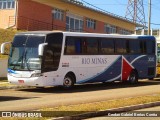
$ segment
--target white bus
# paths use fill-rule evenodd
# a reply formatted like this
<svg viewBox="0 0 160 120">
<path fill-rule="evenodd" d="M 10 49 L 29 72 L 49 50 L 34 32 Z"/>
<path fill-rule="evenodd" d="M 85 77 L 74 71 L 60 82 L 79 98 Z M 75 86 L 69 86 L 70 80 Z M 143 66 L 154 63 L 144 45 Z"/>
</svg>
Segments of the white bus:
<svg viewBox="0 0 160 120">
<path fill-rule="evenodd" d="M 57 86 L 61 85 L 67 88 L 71 87 L 75 84 L 101 82 L 126 81 L 133 83 L 137 83 L 139 79 L 146 79 L 144 78 L 153 79 L 156 75 L 156 42 L 154 37 L 150 36 L 123 35 L 112 35 L 106 34 L 86 33 L 66 32 L 56 31 L 36 31 L 34 32 L 28 32 L 20 33 L 16 34 L 12 43 L 8 62 L 8 81 L 13 84 L 21 85 L 42 87 L 47 86 Z M 1 46 L 1 53 L 4 54 L 5 52 L 5 45 L 9 43 L 3 43 Z"/>
</svg>

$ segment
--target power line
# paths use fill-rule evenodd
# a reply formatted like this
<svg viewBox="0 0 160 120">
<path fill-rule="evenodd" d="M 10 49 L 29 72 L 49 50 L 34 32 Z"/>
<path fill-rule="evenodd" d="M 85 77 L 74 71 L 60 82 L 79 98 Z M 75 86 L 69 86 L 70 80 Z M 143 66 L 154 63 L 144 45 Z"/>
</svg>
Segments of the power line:
<svg viewBox="0 0 160 120">
<path fill-rule="evenodd" d="M 98 4 L 99 3 L 95 4 L 97 3 L 92 4 L 88 2 L 84 1 L 86 0 L 80 0 L 87 6 L 89 6 L 93 8 L 97 8 L 96 9 L 109 14 L 112 15 L 125 19 L 124 17 L 117 15 L 113 13 L 107 11 L 103 9 L 96 6 L 97 5 L 121 5 L 126 6 L 127 4 L 119 2 L 120 1 L 116 0 L 118 2 L 116 3 L 121 3 L 119 4 L 105 4 L 107 3 L 102 4 L 104 3 Z M 153 23 L 152 21 L 151 25 L 153 25 L 160 26 L 160 23 Z M 132 21 L 130 18 L 126 18 L 127 20 Z M 148 2 L 147 4 L 145 3 L 144 3 L 145 6 L 148 6 Z M 144 23 L 148 24 L 149 23 L 145 21 Z M 136 21 L 139 22 L 141 21 Z M 153 4 L 152 5 L 153 7 Z"/>
<path fill-rule="evenodd" d="M 83 3 L 87 5 L 88 6 L 92 6 L 90 7 L 100 11 L 113 16 L 118 17 L 125 20 L 126 18 L 122 16 L 118 15 L 115 14 L 107 11 L 94 5 L 87 2 L 83 0 L 81 0 L 82 2 Z"/>
</svg>

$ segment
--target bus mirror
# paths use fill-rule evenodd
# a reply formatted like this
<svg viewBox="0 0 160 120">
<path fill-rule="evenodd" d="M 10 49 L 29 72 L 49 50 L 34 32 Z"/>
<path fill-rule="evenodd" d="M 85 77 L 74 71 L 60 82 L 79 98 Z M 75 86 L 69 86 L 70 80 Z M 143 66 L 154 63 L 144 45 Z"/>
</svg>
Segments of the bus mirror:
<svg viewBox="0 0 160 120">
<path fill-rule="evenodd" d="M 4 55 L 9 55 L 7 54 L 6 54 L 5 49 L 7 44 L 11 44 L 11 42 L 4 42 L 6 43 L 2 43 L 1 46 L 1 54 Z"/>
<path fill-rule="evenodd" d="M 48 46 L 48 43 L 41 43 L 43 44 L 39 44 L 38 50 L 38 54 L 39 56 L 43 56 L 44 48 L 47 44 Z"/>
</svg>

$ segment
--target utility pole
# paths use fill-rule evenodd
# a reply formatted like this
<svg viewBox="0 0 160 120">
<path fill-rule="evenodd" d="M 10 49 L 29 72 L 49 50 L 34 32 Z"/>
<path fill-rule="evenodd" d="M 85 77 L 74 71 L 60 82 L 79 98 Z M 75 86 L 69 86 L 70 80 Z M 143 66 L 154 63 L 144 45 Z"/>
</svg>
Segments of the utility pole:
<svg viewBox="0 0 160 120">
<path fill-rule="evenodd" d="M 151 0 L 149 0 L 148 3 L 148 35 L 150 35 L 150 29 L 151 17 Z"/>
</svg>

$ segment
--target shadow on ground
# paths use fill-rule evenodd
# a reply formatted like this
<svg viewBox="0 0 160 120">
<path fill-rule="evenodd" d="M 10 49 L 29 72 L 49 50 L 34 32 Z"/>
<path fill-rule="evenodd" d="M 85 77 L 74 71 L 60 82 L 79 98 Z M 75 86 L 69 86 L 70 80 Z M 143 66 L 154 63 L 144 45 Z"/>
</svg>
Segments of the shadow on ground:
<svg viewBox="0 0 160 120">
<path fill-rule="evenodd" d="M 0 96 L 0 102 L 5 101 L 10 101 L 17 100 L 28 99 L 32 99 L 34 97 L 19 97 L 7 96 Z"/>
<path fill-rule="evenodd" d="M 123 88 L 134 87 L 146 86 L 155 85 L 160 85 L 160 79 L 155 79 L 157 80 L 150 80 L 152 81 L 146 80 L 139 81 L 139 83 L 137 84 L 132 85 L 128 83 L 117 82 L 107 83 L 95 83 L 89 84 L 75 85 L 73 88 L 69 89 L 64 89 L 64 88 L 59 86 L 55 87 L 41 88 L 36 88 L 20 89 L 17 90 L 21 91 L 31 92 L 46 93 L 69 93 L 84 92 L 93 91 L 106 90 Z"/>
</svg>

